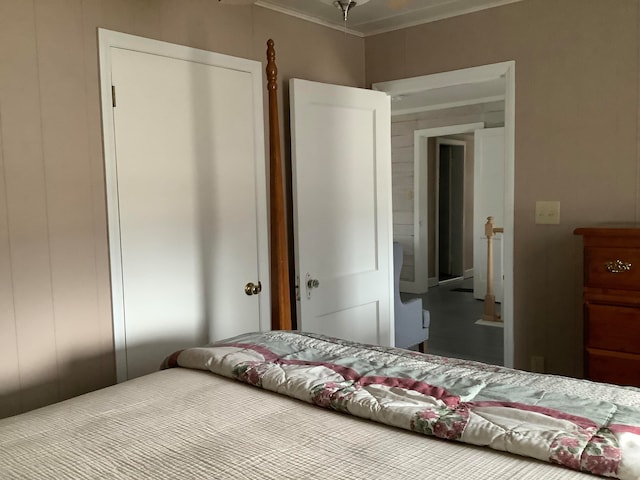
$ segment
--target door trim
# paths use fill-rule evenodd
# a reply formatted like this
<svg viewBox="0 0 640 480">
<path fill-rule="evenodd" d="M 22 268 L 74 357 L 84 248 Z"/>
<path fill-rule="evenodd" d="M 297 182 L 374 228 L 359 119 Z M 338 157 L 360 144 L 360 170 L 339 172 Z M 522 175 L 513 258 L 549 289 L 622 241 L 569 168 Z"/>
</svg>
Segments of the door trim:
<svg viewBox="0 0 640 480">
<path fill-rule="evenodd" d="M 423 293 L 428 291 L 429 286 L 437 285 L 437 271 L 435 283 L 429 281 L 428 270 L 428 170 L 428 151 L 427 144 L 429 138 L 450 135 L 468 133 L 484 128 L 484 122 L 464 124 L 425 129 L 414 131 L 414 233 L 414 249 L 415 267 L 414 282 L 404 281 L 400 282 L 401 291 L 411 293 Z"/>
<path fill-rule="evenodd" d="M 255 181 L 256 197 L 257 229 L 268 239 L 268 228 L 266 202 L 260 200 L 267 198 L 266 189 L 266 180 L 264 125 L 262 95 L 262 64 L 257 61 L 235 57 L 99 28 L 98 33 L 101 107 L 102 111 L 103 149 L 104 154 L 108 228 L 112 311 L 117 383 L 127 379 L 126 341 L 124 299 L 124 287 L 122 281 L 122 254 L 120 242 L 115 132 L 111 84 L 112 73 L 111 48 L 118 48 L 221 67 L 249 73 L 252 77 L 252 86 L 254 97 L 254 118 L 256 173 Z M 269 260 L 268 242 L 258 242 L 258 267 L 263 289 L 259 297 L 260 325 L 261 330 L 266 331 L 271 329 L 270 313 Z"/>
<path fill-rule="evenodd" d="M 502 305 L 502 313 L 504 324 L 504 366 L 513 368 L 514 360 L 514 219 L 515 129 L 515 60 L 485 65 L 458 70 L 373 84 L 372 89 L 384 91 L 393 96 L 425 91 L 457 85 L 488 81 L 504 77 L 505 91 L 505 206 L 504 213 L 505 217 L 503 242 L 505 265 L 504 294 L 505 300 Z"/>
</svg>

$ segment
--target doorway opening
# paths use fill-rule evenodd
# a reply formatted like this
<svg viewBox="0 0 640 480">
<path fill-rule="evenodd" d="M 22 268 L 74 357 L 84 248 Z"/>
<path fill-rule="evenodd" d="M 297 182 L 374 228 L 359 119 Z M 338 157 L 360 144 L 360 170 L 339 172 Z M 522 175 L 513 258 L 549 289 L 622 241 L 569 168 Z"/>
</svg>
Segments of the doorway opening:
<svg viewBox="0 0 640 480">
<path fill-rule="evenodd" d="M 414 115 L 418 126 L 413 128 L 413 142 L 410 146 L 414 149 L 412 158 L 406 153 L 393 159 L 394 163 L 405 163 L 398 174 L 394 168 L 394 181 L 403 176 L 408 176 L 412 183 L 411 188 L 394 190 L 394 236 L 404 241 L 409 248 L 408 260 L 410 264 L 405 274 L 405 283 L 402 290 L 416 294 L 424 294 L 439 282 L 428 259 L 433 257 L 436 239 L 433 235 L 435 214 L 431 207 L 425 209 L 429 186 L 425 178 L 430 178 L 429 166 L 421 154 L 421 149 L 427 149 L 429 137 L 446 135 L 459 132 L 450 132 L 445 129 L 457 128 L 470 121 L 483 124 L 479 127 L 503 127 L 504 176 L 500 186 L 504 188 L 503 217 L 504 232 L 502 246 L 504 289 L 502 307 L 503 329 L 491 329 L 498 332 L 500 343 L 500 358 L 494 362 L 513 367 L 513 285 L 514 143 L 515 121 L 515 61 L 501 63 L 430 75 L 375 84 L 372 88 L 387 92 L 392 97 L 392 119 L 400 115 L 407 117 Z M 493 123 L 490 111 L 484 119 L 472 113 L 494 103 L 501 103 L 502 124 Z M 421 113 L 448 110 L 448 119 L 418 118 Z M 399 134 L 402 127 L 394 127 L 392 121 L 392 135 Z M 446 133 L 441 132 L 425 134 L 424 130 L 433 130 L 444 129 Z M 438 319 L 432 315 L 432 327 Z M 476 319 L 470 319 L 469 325 L 474 325 Z M 482 340 L 479 336 L 475 336 L 475 343 Z M 409 210 L 402 210 L 408 204 Z M 401 224 L 396 224 L 396 219 L 400 220 Z"/>
<path fill-rule="evenodd" d="M 484 120 L 473 123 L 452 125 L 433 128 L 420 129 L 413 132 L 414 168 L 414 186 L 416 201 L 408 206 L 412 214 L 417 214 L 419 218 L 420 232 L 409 239 L 417 245 L 414 251 L 415 274 L 413 280 L 401 277 L 400 290 L 405 293 L 424 294 L 430 288 L 439 285 L 440 251 L 448 248 L 447 238 L 440 238 L 439 185 L 439 153 L 438 142 L 464 145 L 464 156 L 460 160 L 463 169 L 462 202 L 461 224 L 462 236 L 462 247 L 456 247 L 456 253 L 462 248 L 462 277 L 466 278 L 473 277 L 473 256 L 474 226 L 473 222 L 474 180 L 474 146 L 475 132 L 485 128 Z M 419 116 L 423 118 L 446 118 L 440 122 L 450 122 L 450 113 L 460 109 L 456 107 L 452 109 L 433 110 Z M 402 222 L 403 213 L 401 209 L 407 207 L 400 204 L 394 207 L 394 224 Z M 393 117 L 392 125 L 404 124 L 407 118 L 401 115 Z M 503 105 L 499 103 L 486 109 L 503 110 Z M 395 189 L 402 189 L 396 180 Z"/>
<path fill-rule="evenodd" d="M 443 137 L 436 139 L 436 145 L 437 193 L 436 197 L 437 209 L 437 220 L 436 224 L 437 232 L 437 256 L 436 260 L 438 280 L 440 284 L 463 278 L 464 274 L 464 187 L 466 144 L 462 141 Z"/>
</svg>

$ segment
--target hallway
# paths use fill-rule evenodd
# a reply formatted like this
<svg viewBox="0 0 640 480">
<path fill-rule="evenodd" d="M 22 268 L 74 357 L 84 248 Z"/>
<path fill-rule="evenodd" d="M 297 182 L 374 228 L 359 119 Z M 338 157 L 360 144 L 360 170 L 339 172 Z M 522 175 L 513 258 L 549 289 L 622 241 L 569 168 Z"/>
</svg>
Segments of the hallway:
<svg viewBox="0 0 640 480">
<path fill-rule="evenodd" d="M 453 280 L 430 288 L 428 292 L 422 295 L 402 294 L 403 300 L 414 298 L 423 298 L 423 308 L 430 310 L 431 321 L 427 352 L 432 354 L 472 360 L 499 365 L 503 365 L 503 328 L 474 324 L 477 320 L 481 318 L 483 310 L 483 302 L 473 298 L 472 288 L 473 278 L 461 280 Z"/>
</svg>

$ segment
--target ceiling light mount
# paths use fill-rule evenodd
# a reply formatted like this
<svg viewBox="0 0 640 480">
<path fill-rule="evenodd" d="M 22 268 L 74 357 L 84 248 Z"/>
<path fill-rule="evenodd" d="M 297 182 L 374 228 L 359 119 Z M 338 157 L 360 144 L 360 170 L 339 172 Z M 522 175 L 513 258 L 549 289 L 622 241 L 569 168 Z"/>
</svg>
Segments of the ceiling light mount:
<svg viewBox="0 0 640 480">
<path fill-rule="evenodd" d="M 338 7 L 342 11 L 345 23 L 347 21 L 348 13 L 350 9 L 356 6 L 357 2 L 353 0 L 336 0 L 335 2 L 334 0 L 334 5 Z"/>
<path fill-rule="evenodd" d="M 340 9 L 343 15 L 345 24 L 347 20 L 348 14 L 354 7 L 358 5 L 362 5 L 366 3 L 371 0 L 319 0 L 323 3 L 334 6 Z"/>
</svg>

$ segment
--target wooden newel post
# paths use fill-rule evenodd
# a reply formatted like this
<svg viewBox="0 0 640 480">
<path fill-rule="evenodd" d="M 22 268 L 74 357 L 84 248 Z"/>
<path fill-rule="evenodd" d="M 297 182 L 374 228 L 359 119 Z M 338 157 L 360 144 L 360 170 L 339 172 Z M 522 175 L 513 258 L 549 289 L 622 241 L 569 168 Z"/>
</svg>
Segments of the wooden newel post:
<svg viewBox="0 0 640 480">
<path fill-rule="evenodd" d="M 504 228 L 494 228 L 493 223 L 493 217 L 489 216 L 485 225 L 485 234 L 487 238 L 487 283 L 486 294 L 484 300 L 484 311 L 482 319 L 488 321 L 502 321 L 501 317 L 496 311 L 496 304 L 493 289 L 493 238 L 496 233 L 504 233 Z"/>
<path fill-rule="evenodd" d="M 267 42 L 267 65 L 266 69 L 269 107 L 270 181 L 270 264 L 272 329 L 283 329 L 287 330 L 292 328 L 291 315 L 291 304 L 289 274 L 289 264 L 286 222 L 286 211 L 283 175 L 283 165 L 281 156 L 277 92 L 277 67 L 275 61 L 274 41 L 270 38 Z"/>
</svg>

